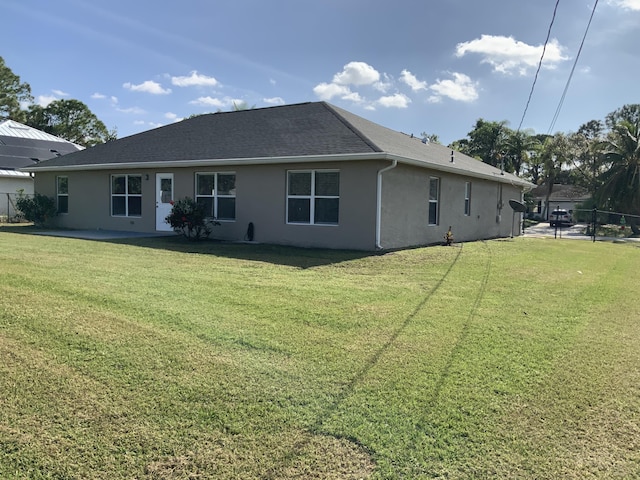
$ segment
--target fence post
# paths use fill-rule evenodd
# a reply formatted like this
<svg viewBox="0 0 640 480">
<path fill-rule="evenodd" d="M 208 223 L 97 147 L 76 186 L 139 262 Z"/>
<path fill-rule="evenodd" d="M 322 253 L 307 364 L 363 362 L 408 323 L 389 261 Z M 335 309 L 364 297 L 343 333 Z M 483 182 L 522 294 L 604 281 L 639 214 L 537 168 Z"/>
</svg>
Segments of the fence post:
<svg viewBox="0 0 640 480">
<path fill-rule="evenodd" d="M 596 242 L 596 233 L 597 213 L 597 207 L 594 207 L 592 211 L 592 242 Z"/>
</svg>

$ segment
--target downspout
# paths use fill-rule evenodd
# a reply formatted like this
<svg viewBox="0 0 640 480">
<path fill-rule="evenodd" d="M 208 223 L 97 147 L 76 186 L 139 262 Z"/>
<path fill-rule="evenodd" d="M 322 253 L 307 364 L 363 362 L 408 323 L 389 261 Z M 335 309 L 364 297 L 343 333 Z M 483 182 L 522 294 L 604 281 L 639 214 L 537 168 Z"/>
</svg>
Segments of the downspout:
<svg viewBox="0 0 640 480">
<path fill-rule="evenodd" d="M 382 204 L 382 174 L 396 167 L 398 162 L 395 158 L 390 165 L 378 171 L 377 176 L 377 195 L 376 228 L 376 249 L 382 249 L 381 240 L 381 226 Z"/>
</svg>

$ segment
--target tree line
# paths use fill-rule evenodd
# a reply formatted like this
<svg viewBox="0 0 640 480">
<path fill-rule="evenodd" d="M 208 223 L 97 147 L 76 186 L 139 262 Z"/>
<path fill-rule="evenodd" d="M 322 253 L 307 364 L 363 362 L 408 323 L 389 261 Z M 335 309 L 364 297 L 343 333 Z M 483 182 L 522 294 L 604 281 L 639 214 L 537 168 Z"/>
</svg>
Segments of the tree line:
<svg viewBox="0 0 640 480">
<path fill-rule="evenodd" d="M 19 78 L 5 63 L 4 59 L 0 56 L 0 120 L 10 119 L 64 139 L 79 145 L 89 147 L 115 139 L 117 134 L 114 128 L 111 132 L 83 102 L 74 99 L 64 100 L 56 100 L 45 106 L 35 104 L 30 85 Z"/>
</svg>

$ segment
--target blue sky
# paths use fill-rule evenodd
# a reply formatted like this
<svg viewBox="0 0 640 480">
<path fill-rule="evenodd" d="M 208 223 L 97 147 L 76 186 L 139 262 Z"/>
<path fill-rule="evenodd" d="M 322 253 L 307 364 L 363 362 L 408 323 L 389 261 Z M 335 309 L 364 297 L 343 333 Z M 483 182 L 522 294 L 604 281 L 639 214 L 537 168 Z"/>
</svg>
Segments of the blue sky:
<svg viewBox="0 0 640 480">
<path fill-rule="evenodd" d="M 4 20 L 0 35 L 0 55 L 21 80 L 30 84 L 37 104 L 70 97 L 85 102 L 98 117 L 121 137 L 171 123 L 193 114 L 232 109 L 233 101 L 259 107 L 324 100 L 392 129 L 419 135 L 422 131 L 438 135 L 444 144 L 465 137 L 477 120 L 506 121 L 514 130 L 521 122 L 557 0 L 186 0 L 179 2 L 132 0 L 1 0 L 0 15 Z M 627 103 L 639 103 L 640 55 L 640 0 L 600 0 L 561 111 L 550 133 L 576 131 L 581 124 L 598 119 Z M 596 0 L 560 0 L 545 56 L 522 127 L 541 133 L 549 132 Z"/>
</svg>

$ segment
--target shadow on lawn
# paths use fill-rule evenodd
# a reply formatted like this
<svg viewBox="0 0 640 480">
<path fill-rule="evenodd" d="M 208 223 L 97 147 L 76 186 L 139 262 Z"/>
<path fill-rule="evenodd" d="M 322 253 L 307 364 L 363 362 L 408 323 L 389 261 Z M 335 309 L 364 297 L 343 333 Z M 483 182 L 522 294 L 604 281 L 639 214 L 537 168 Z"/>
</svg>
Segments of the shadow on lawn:
<svg viewBox="0 0 640 480">
<path fill-rule="evenodd" d="M 84 237 L 82 231 L 45 229 L 27 225 L 1 225 L 0 232 L 77 239 L 82 240 L 166 250 L 183 253 L 189 253 L 264 262 L 294 267 L 303 269 L 340 263 L 357 259 L 378 255 L 374 252 L 306 248 L 246 242 L 229 242 L 213 240 L 206 240 L 195 242 L 186 240 L 184 237 L 175 235 L 145 236 L 124 236 L 120 238 L 96 238 L 95 232 L 89 232 Z"/>
<path fill-rule="evenodd" d="M 187 240 L 181 237 L 158 237 L 156 238 L 137 238 L 112 240 L 113 243 L 132 245 L 142 247 L 163 249 L 177 252 L 209 255 L 244 260 L 265 262 L 274 264 L 294 267 L 303 269 L 340 263 L 372 256 L 378 254 L 370 252 L 308 248 L 245 242 L 241 243 L 210 240 L 195 242 Z"/>
</svg>

